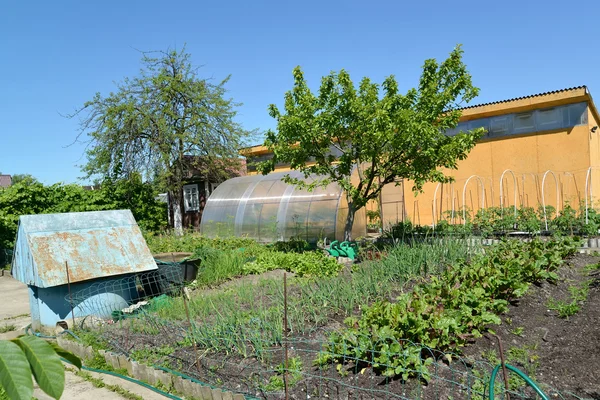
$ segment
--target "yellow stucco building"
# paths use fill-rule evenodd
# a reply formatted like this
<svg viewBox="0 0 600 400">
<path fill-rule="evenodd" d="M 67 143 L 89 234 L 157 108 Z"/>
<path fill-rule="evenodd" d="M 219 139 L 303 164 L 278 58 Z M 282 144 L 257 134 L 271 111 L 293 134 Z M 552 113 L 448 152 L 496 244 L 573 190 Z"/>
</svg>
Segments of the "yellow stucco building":
<svg viewBox="0 0 600 400">
<path fill-rule="evenodd" d="M 397 186 L 391 184 L 382 191 L 382 217 L 385 225 L 408 219 L 417 224 L 430 225 L 455 212 L 455 223 L 462 223 L 462 209 L 476 212 L 480 207 L 501 206 L 511 208 L 515 205 L 535 207 L 545 204 L 561 210 L 567 202 L 575 206 L 586 201 L 586 189 L 589 204 L 600 192 L 600 117 L 589 92 L 585 86 L 581 86 L 467 107 L 463 109 L 459 126 L 450 135 L 462 130 L 484 127 L 487 133 L 470 153 L 468 158 L 460 162 L 458 170 L 444 171 L 456 179 L 452 184 L 427 184 L 423 192 L 415 195 L 410 182 L 406 181 Z M 242 150 L 249 163 L 249 174 L 256 174 L 252 163 L 270 158 L 269 150 L 263 146 L 255 146 Z M 278 165 L 276 172 L 289 170 L 289 166 Z"/>
</svg>

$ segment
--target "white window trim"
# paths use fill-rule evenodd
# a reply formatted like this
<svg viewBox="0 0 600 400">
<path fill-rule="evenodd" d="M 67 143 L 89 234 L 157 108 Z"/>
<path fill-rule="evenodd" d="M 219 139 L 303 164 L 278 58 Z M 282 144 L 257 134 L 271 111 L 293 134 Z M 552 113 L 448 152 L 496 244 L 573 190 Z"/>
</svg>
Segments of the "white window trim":
<svg viewBox="0 0 600 400">
<path fill-rule="evenodd" d="M 189 185 L 184 185 L 182 190 L 183 194 L 184 206 L 184 211 L 187 212 L 199 211 L 199 192 L 197 184 L 187 184 Z"/>
</svg>

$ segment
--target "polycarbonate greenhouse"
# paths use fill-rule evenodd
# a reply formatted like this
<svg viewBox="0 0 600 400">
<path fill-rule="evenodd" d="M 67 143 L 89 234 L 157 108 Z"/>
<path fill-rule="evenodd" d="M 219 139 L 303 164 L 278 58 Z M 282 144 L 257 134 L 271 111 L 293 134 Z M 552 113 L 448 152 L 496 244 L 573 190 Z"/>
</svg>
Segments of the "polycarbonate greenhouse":
<svg viewBox="0 0 600 400">
<path fill-rule="evenodd" d="M 232 236 L 252 238 L 261 242 L 270 242 L 295 238 L 313 242 L 326 238 L 330 241 L 334 239 L 342 240 L 345 220 L 347 215 L 347 204 L 341 188 L 336 184 L 318 188 L 310 192 L 285 183 L 281 180 L 287 174 L 296 178 L 303 178 L 303 174 L 297 171 L 271 173 L 267 175 L 255 175 L 233 178 L 219 185 L 208 199 L 202 215 L 201 232 L 208 237 L 225 237 Z M 366 220 L 364 208 L 356 213 L 353 233 L 353 237 L 366 236 Z M 313 177 L 305 180 L 309 183 L 313 181 Z"/>
</svg>

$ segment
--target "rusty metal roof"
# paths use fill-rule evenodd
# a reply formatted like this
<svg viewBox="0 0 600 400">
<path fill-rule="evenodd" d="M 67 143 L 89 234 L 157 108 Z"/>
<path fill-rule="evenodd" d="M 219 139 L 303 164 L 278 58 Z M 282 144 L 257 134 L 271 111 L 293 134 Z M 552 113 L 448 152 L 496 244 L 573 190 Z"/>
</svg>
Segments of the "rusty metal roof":
<svg viewBox="0 0 600 400">
<path fill-rule="evenodd" d="M 587 86 L 582 85 L 580 86 L 566 88 L 550 91 L 534 94 L 518 97 L 502 100 L 495 101 L 486 103 L 477 104 L 460 108 L 462 110 L 476 108 L 491 105 L 506 103 L 519 100 L 537 97 L 569 91 L 580 89 L 586 89 L 587 92 Z"/>
<path fill-rule="evenodd" d="M 158 269 L 152 255 L 133 216 L 129 210 L 107 211 L 20 216 L 19 226 L 13 261 L 13 276 L 24 283 L 43 288 L 67 284 L 67 263 L 71 283 L 91 280 L 97 278 L 152 270 Z"/>
</svg>

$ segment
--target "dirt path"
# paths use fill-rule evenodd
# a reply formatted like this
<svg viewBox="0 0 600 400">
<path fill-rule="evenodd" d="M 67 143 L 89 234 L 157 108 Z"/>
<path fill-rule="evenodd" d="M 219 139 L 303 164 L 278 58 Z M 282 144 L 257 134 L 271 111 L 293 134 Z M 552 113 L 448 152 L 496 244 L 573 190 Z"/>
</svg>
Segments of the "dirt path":
<svg viewBox="0 0 600 400">
<path fill-rule="evenodd" d="M 2 293 L 2 302 L 0 306 L 0 328 L 7 327 L 15 329 L 4 333 L 0 333 L 0 339 L 11 339 L 23 334 L 26 326 L 31 322 L 27 286 L 13 279 L 10 275 L 0 276 L 0 293 Z M 66 400 L 84 399 L 105 400 L 118 400 L 126 398 L 106 388 L 97 388 L 90 382 L 78 376 L 74 372 L 67 370 L 65 390 L 61 399 Z M 115 385 L 146 400 L 161 400 L 167 398 L 141 386 L 109 375 L 89 373 L 93 378 L 100 379 L 107 385 Z M 36 386 L 34 397 L 40 400 L 48 400 L 52 399 Z"/>
</svg>

